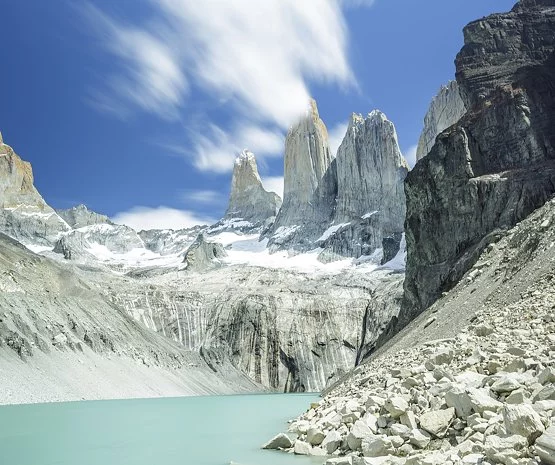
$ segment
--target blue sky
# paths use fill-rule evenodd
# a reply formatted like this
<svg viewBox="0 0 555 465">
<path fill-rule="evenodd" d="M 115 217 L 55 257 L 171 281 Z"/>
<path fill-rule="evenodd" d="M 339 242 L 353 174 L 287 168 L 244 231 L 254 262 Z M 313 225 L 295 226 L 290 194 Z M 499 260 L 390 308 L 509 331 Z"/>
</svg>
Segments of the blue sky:
<svg viewBox="0 0 555 465">
<path fill-rule="evenodd" d="M 283 142 L 285 132 L 312 94 L 334 142 L 338 144 L 350 114 L 380 109 L 395 123 L 402 151 L 410 158 L 417 142 L 427 107 L 440 86 L 454 77 L 454 59 L 463 42 L 462 29 L 465 24 L 493 12 L 508 11 L 515 1 L 497 0 L 302 0 L 120 0 L 115 2 L 55 0 L 1 0 L 3 45 L 0 49 L 0 129 L 6 142 L 34 166 L 35 184 L 50 205 L 61 209 L 81 203 L 137 227 L 177 227 L 218 218 L 225 212 L 234 156 L 243 146 L 257 154 L 261 174 L 268 188 L 278 187 L 283 171 Z"/>
</svg>

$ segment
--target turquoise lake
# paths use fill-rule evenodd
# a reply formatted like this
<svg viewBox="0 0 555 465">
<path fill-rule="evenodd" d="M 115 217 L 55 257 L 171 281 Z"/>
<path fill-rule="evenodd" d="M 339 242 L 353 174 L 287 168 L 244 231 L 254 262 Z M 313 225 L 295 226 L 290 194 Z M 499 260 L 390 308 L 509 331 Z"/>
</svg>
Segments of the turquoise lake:
<svg viewBox="0 0 555 465">
<path fill-rule="evenodd" d="M 0 465 L 228 465 L 232 462 L 242 465 L 305 465 L 322 464 L 326 458 L 310 458 L 259 449 L 260 445 L 287 428 L 287 421 L 305 411 L 311 402 L 319 400 L 316 395 L 252 395 L 96 401 L 6 406 L 0 406 Z"/>
</svg>

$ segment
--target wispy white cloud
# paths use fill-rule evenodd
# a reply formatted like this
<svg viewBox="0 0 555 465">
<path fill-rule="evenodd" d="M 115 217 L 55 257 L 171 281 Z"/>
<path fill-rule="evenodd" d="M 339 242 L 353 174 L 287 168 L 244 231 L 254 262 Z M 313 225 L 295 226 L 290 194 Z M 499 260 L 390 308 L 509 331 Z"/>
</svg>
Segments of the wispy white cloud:
<svg viewBox="0 0 555 465">
<path fill-rule="evenodd" d="M 97 108 L 113 111 L 116 107 L 114 96 L 120 97 L 121 112 L 129 113 L 128 104 L 134 104 L 147 111 L 155 113 L 165 118 L 174 118 L 189 88 L 188 81 L 183 70 L 180 56 L 166 39 L 150 30 L 117 22 L 89 3 L 84 6 L 84 12 L 101 37 L 104 48 L 118 58 L 121 72 L 108 78 L 108 89 L 94 91 L 92 101 Z"/>
<path fill-rule="evenodd" d="M 339 123 L 332 128 L 332 129 L 328 131 L 330 149 L 333 155 L 335 156 L 340 145 L 343 140 L 346 133 L 348 127 L 348 123 L 346 122 L 344 123 Z"/>
<path fill-rule="evenodd" d="M 282 154 L 284 139 L 283 134 L 276 130 L 269 130 L 259 126 L 253 125 L 240 126 L 228 132 L 215 125 L 211 125 L 206 133 L 195 133 L 191 135 L 194 145 L 193 155 L 194 159 L 193 163 L 200 171 L 212 171 L 221 173 L 231 171 L 237 154 L 246 148 L 254 152 L 259 162 L 263 161 L 265 157 L 278 156 Z"/>
<path fill-rule="evenodd" d="M 187 190 L 182 193 L 181 197 L 184 202 L 189 203 L 207 205 L 213 205 L 225 202 L 226 200 L 224 196 L 220 192 L 212 190 Z"/>
<path fill-rule="evenodd" d="M 374 5 L 375 1 L 376 0 L 339 0 L 342 6 L 346 8 L 347 8 L 370 7 Z"/>
<path fill-rule="evenodd" d="M 152 229 L 179 229 L 188 228 L 196 225 L 211 224 L 215 223 L 215 219 L 208 217 L 200 216 L 193 212 L 188 210 L 181 210 L 163 206 L 152 208 L 153 207 L 136 206 L 127 211 L 118 213 L 112 217 L 112 221 L 117 224 L 124 224 L 138 231 Z"/>
<path fill-rule="evenodd" d="M 284 181 L 283 176 L 267 176 L 262 178 L 262 182 L 264 187 L 267 191 L 276 193 L 283 199 Z"/>
<path fill-rule="evenodd" d="M 211 134 L 197 136 L 194 141 L 195 165 L 198 169 L 222 172 L 230 169 L 236 151 L 248 146 L 262 156 L 281 153 L 282 134 L 304 110 L 310 94 L 309 84 L 314 81 L 357 87 L 348 59 L 348 34 L 342 8 L 369 5 L 369 0 L 237 0 L 226 2 L 219 0 L 150 0 L 153 14 L 148 23 L 132 25 L 119 22 L 89 5 L 87 11 L 102 32 L 104 46 L 122 61 L 121 72 L 109 79 L 111 90 L 125 102 L 132 102 L 140 108 L 168 118 L 175 117 L 186 104 L 189 88 L 203 89 L 205 94 L 232 109 L 234 124 L 210 125 Z"/>
<path fill-rule="evenodd" d="M 408 149 L 404 151 L 404 156 L 408 163 L 411 168 L 416 164 L 417 145 L 413 145 L 408 148 Z"/>
</svg>

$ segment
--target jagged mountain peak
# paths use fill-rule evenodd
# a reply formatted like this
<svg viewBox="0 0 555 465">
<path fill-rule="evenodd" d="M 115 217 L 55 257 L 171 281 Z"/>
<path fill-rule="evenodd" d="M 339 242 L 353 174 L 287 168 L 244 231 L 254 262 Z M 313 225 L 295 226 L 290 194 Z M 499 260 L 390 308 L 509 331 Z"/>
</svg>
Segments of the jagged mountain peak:
<svg viewBox="0 0 555 465">
<path fill-rule="evenodd" d="M 281 206 L 281 199 L 276 193 L 265 191 L 259 174 L 255 155 L 245 148 L 237 157 L 234 164 L 230 197 L 225 219 L 238 219 L 246 221 L 253 226 L 261 225 L 269 218 L 276 216 L 278 211 Z"/>
</svg>

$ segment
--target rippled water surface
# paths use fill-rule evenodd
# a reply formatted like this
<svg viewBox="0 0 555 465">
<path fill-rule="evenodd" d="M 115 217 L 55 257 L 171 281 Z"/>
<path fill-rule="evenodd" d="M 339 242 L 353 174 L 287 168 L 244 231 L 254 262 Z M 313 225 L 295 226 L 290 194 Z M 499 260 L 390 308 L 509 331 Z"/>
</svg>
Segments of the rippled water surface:
<svg viewBox="0 0 555 465">
<path fill-rule="evenodd" d="M 315 395 L 257 395 L 102 401 L 6 406 L 0 406 L 0 465 L 227 465 L 232 462 L 242 465 L 305 465 L 322 464 L 323 459 L 311 459 L 278 452 L 260 450 L 259 446 L 278 432 L 286 429 L 286 421 L 305 411 L 310 402 L 318 400 Z"/>
</svg>

